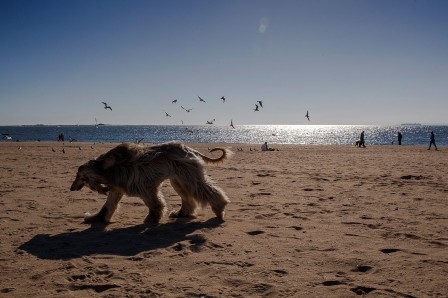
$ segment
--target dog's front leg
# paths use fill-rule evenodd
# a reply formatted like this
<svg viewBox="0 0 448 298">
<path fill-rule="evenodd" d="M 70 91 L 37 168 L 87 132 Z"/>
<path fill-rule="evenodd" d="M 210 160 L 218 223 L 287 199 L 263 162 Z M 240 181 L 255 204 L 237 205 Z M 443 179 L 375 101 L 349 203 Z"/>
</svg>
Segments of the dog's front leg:
<svg viewBox="0 0 448 298">
<path fill-rule="evenodd" d="M 150 224 L 157 225 L 160 221 L 162 217 L 166 210 L 166 203 L 164 199 L 163 195 L 159 189 L 155 189 L 148 192 L 142 198 L 149 210 L 149 213 L 143 222 Z"/>
<path fill-rule="evenodd" d="M 113 215 L 117 208 L 119 202 L 123 196 L 123 192 L 120 191 L 116 189 L 111 189 L 109 192 L 107 199 L 105 203 L 101 209 L 96 213 L 92 215 L 89 213 L 87 213 L 84 219 L 85 222 L 102 222 L 109 223 Z"/>
</svg>

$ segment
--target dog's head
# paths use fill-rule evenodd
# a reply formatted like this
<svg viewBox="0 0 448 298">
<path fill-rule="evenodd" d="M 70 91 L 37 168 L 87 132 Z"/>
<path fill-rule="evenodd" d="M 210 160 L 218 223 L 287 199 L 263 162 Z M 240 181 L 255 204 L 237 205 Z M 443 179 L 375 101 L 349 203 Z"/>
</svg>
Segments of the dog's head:
<svg viewBox="0 0 448 298">
<path fill-rule="evenodd" d="M 101 194 L 106 194 L 109 190 L 108 185 L 107 187 L 107 182 L 104 177 L 100 173 L 100 164 L 95 160 L 90 160 L 90 161 L 80 166 L 78 169 L 76 177 L 70 188 L 71 191 L 79 191 L 85 186 L 89 187 L 91 190 L 96 191 Z"/>
</svg>

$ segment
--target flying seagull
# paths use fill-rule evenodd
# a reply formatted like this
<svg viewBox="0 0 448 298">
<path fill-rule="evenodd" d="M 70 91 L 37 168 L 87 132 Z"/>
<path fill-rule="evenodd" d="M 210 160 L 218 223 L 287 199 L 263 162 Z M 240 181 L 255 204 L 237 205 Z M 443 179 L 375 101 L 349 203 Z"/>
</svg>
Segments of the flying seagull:
<svg viewBox="0 0 448 298">
<path fill-rule="evenodd" d="M 225 99 L 226 100 L 224 96 L 222 96 L 221 99 L 223 102 L 224 103 L 225 103 Z"/>
<path fill-rule="evenodd" d="M 110 109 L 112 111 L 111 105 L 110 107 L 106 102 L 102 102 L 104 105 L 104 109 Z"/>
<path fill-rule="evenodd" d="M 207 123 L 206 124 L 212 125 L 214 123 L 215 119 L 214 119 L 210 121 L 205 122 Z"/>
<path fill-rule="evenodd" d="M 198 96 L 198 97 L 200 101 L 201 102 L 207 103 L 206 102 L 205 100 Z"/>
<path fill-rule="evenodd" d="M 178 100 L 176 99 L 171 102 L 173 103 L 177 103 Z"/>
<path fill-rule="evenodd" d="M 231 122 L 230 126 L 234 129 L 235 129 L 235 127 L 233 123 L 233 120 L 231 120 Z"/>
<path fill-rule="evenodd" d="M 255 113 L 257 111 L 259 111 L 259 107 L 256 103 L 255 105 L 255 110 L 254 108 Z"/>
<path fill-rule="evenodd" d="M 10 134 L 6 133 L 2 133 L 3 139 L 12 140 L 12 138 Z"/>
<path fill-rule="evenodd" d="M 187 112 L 190 112 L 192 109 L 193 108 L 187 109 L 183 107 L 182 105 L 181 108 Z"/>
<path fill-rule="evenodd" d="M 305 116 L 308 120 L 309 121 L 310 121 L 308 109 L 307 112 Z"/>
<path fill-rule="evenodd" d="M 171 117 L 171 115 L 166 112 L 165 111 L 166 117 Z"/>
<path fill-rule="evenodd" d="M 263 102 L 261 101 L 256 101 L 258 102 L 260 107 L 263 108 Z"/>
</svg>

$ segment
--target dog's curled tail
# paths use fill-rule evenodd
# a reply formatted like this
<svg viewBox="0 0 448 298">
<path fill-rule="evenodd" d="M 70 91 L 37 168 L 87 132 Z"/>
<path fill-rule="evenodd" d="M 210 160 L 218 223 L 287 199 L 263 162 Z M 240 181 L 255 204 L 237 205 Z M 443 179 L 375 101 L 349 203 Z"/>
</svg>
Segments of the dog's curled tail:
<svg viewBox="0 0 448 298">
<path fill-rule="evenodd" d="M 229 158 L 233 153 L 231 150 L 222 148 L 214 148 L 208 151 L 211 153 L 217 151 L 221 151 L 222 153 L 221 157 L 217 158 L 210 158 L 202 154 L 200 154 L 200 155 L 204 162 L 208 164 L 219 163 L 224 161 Z"/>
</svg>

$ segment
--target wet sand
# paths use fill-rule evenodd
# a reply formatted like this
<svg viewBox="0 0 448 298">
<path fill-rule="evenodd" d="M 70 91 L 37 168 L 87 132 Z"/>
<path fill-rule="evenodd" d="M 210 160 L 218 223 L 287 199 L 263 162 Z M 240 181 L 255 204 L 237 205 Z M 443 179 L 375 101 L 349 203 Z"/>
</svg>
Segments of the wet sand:
<svg viewBox="0 0 448 298">
<path fill-rule="evenodd" d="M 68 191 L 78 166 L 112 148 L 115 144 L 69 143 L 0 143 L 0 228 L 2 232 L 0 247 L 1 263 L 0 295 L 6 297 L 322 297 L 357 297 L 364 294 L 370 297 L 446 297 L 448 293 L 448 147 L 439 147 L 439 151 L 413 146 L 369 146 L 365 149 L 352 146 L 325 146 L 271 145 L 280 151 L 260 152 L 259 145 L 209 144 L 188 144 L 204 153 L 210 148 L 220 145 L 233 148 L 234 155 L 227 163 L 207 167 L 208 174 L 224 190 L 232 201 L 226 209 L 226 222 L 219 222 L 209 208 L 200 211 L 197 219 L 175 221 L 165 216 L 159 226 L 153 227 L 142 224 L 148 210 L 140 199 L 124 197 L 111 225 L 103 226 L 83 223 L 84 213 L 98 210 L 106 198 L 85 188 L 77 193 Z M 169 210 L 178 209 L 181 200 L 167 182 L 162 188 Z"/>
</svg>

